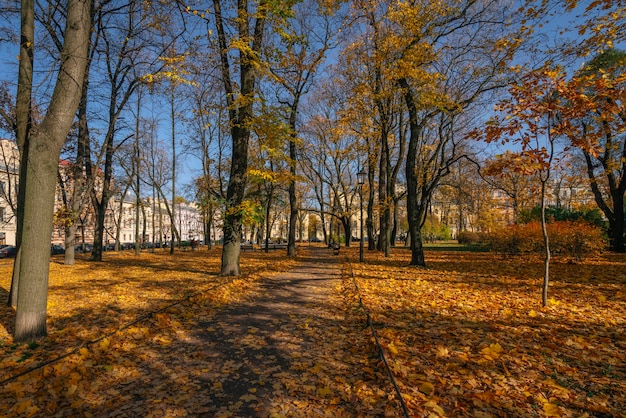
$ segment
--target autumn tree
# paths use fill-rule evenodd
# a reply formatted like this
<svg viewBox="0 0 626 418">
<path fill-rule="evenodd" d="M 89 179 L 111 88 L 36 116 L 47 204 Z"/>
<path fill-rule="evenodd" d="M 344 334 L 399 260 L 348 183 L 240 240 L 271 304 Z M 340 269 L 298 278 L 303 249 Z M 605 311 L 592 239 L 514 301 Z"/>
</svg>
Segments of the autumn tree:
<svg viewBox="0 0 626 418">
<path fill-rule="evenodd" d="M 356 190 L 356 175 L 358 168 L 358 144 L 353 133 L 342 120 L 340 110 L 345 101 L 344 92 L 330 82 L 326 82 L 310 103 L 311 109 L 315 108 L 316 112 L 310 118 L 302 131 L 305 142 L 302 153 L 302 166 L 303 172 L 314 192 L 323 226 L 330 219 L 329 224 L 336 223 L 337 227 L 335 239 L 339 240 L 340 233 L 342 229 L 349 247 L 352 234 L 352 220 L 358 194 Z M 325 229 L 325 239 L 330 239 L 329 231 Z"/>
<path fill-rule="evenodd" d="M 222 209 L 221 202 L 225 200 L 225 191 L 226 151 L 225 146 L 227 131 L 224 126 L 228 117 L 218 83 L 213 82 L 217 75 L 212 73 L 211 66 L 202 60 L 197 60 L 204 68 L 203 72 L 200 67 L 191 71 L 195 75 L 193 88 L 189 88 L 189 95 L 190 107 L 192 115 L 186 120 L 191 139 L 191 155 L 195 156 L 200 159 L 201 167 L 201 175 L 195 179 L 195 189 L 196 201 L 200 208 L 203 219 L 205 244 L 210 248 L 215 237 L 211 237 L 211 231 L 214 231 L 217 221 L 218 210 Z"/>
<path fill-rule="evenodd" d="M 70 0 L 67 5 L 65 27 L 60 63 L 52 96 L 42 121 L 35 130 L 29 129 L 34 43 L 34 2 L 22 1 L 21 24 L 22 35 L 21 46 L 24 60 L 20 64 L 19 80 L 25 83 L 18 93 L 17 124 L 24 124 L 24 133 L 19 127 L 18 143 L 21 155 L 20 192 L 24 198 L 18 201 L 23 204 L 23 218 L 18 227 L 19 254 L 15 262 L 19 275 L 13 291 L 17 291 L 17 305 L 14 338 L 16 342 L 30 340 L 47 335 L 46 320 L 49 261 L 49 240 L 53 222 L 54 197 L 59 156 L 78 106 L 86 67 L 91 26 L 91 2 L 87 0 Z"/>
<path fill-rule="evenodd" d="M 541 188 L 540 196 L 541 222 L 544 247 L 544 272 L 542 292 L 542 304 L 547 307 L 551 252 L 545 210 L 549 182 L 559 153 L 557 140 L 566 136 L 570 129 L 570 120 L 582 110 L 572 108 L 562 94 L 566 90 L 565 72 L 559 68 L 554 69 L 547 66 L 545 68 L 524 74 L 518 84 L 509 87 L 510 99 L 500 101 L 495 109 L 501 114 L 490 119 L 484 130 L 484 139 L 489 142 L 500 141 L 515 143 L 520 150 L 509 155 L 518 160 L 517 169 L 525 174 L 536 176 Z"/>
<path fill-rule="evenodd" d="M 308 0 L 300 3 L 294 7 L 293 17 L 288 20 L 285 29 L 276 34 L 276 39 L 271 46 L 266 49 L 273 79 L 280 85 L 282 91 L 277 92 L 278 102 L 285 107 L 285 119 L 288 123 L 291 133 L 287 143 L 290 174 L 288 189 L 290 212 L 289 216 L 288 245 L 287 252 L 288 256 L 295 256 L 296 223 L 298 215 L 298 202 L 296 194 L 298 133 L 297 122 L 303 97 L 308 93 L 318 70 L 324 62 L 326 53 L 331 46 L 332 33 L 336 30 L 329 15 L 331 11 L 322 6 L 315 0 Z"/>
<path fill-rule="evenodd" d="M 436 192 L 436 197 L 433 198 L 433 202 L 438 202 L 444 203 L 445 211 L 442 215 L 442 223 L 447 226 L 455 227 L 457 233 L 465 230 L 475 231 L 478 227 L 478 221 L 481 217 L 483 208 L 483 202 L 491 201 L 491 197 L 490 193 L 485 193 L 485 182 L 481 180 L 475 165 L 466 160 L 461 160 L 451 168 L 451 173 L 441 183 Z"/>
<path fill-rule="evenodd" d="M 568 43 L 564 53 L 582 56 L 587 56 L 596 52 L 610 49 L 626 40 L 626 5 L 623 0 L 598 0 L 581 3 L 575 0 L 565 0 L 563 3 L 565 11 L 577 13 L 577 22 L 567 29 L 576 33 L 575 41 Z M 547 7 L 550 2 L 543 2 L 542 6 Z"/>
<path fill-rule="evenodd" d="M 158 73 L 164 69 L 166 61 L 160 60 L 178 34 L 173 32 L 177 29 L 172 14 L 157 8 L 164 5 L 130 0 L 119 7 L 109 5 L 110 9 L 103 10 L 96 23 L 96 31 L 99 46 L 96 57 L 99 63 L 96 73 L 92 68 L 92 77 L 100 81 L 96 87 L 91 80 L 92 90 L 91 95 L 102 99 L 103 119 L 103 135 L 98 156 L 86 151 L 85 169 L 89 179 L 99 174 L 103 178 L 89 193 L 96 213 L 93 250 L 90 260 L 99 262 L 102 258 L 102 249 L 106 212 L 112 189 L 113 180 L 114 155 L 120 145 L 134 137 L 133 127 L 125 122 L 124 115 L 129 109 L 130 100 L 136 92 L 146 81 L 145 75 Z M 166 22 L 159 20 L 159 16 L 165 16 Z"/>
<path fill-rule="evenodd" d="M 519 215 L 521 210 L 529 208 L 539 200 L 535 198 L 534 185 L 522 166 L 522 161 L 513 153 L 507 150 L 503 153 L 484 161 L 480 171 L 482 178 L 490 188 L 497 191 L 507 199 L 510 204 L 512 212 L 512 222 L 517 223 L 519 219 Z"/>
<path fill-rule="evenodd" d="M 593 58 L 581 71 L 572 78 L 563 92 L 564 99 L 569 101 L 572 110 L 581 116 L 571 121 L 571 129 L 567 132 L 571 142 L 583 155 L 592 192 L 596 203 L 608 221 L 611 250 L 619 252 L 626 251 L 624 236 L 625 232 L 625 213 L 624 200 L 626 189 L 626 139 L 624 135 L 626 128 L 626 76 L 624 70 L 626 66 L 626 52 L 610 49 Z"/>
<path fill-rule="evenodd" d="M 467 0 L 453 4 L 436 2 L 392 4 L 389 14 L 394 30 L 384 40 L 395 65 L 386 69 L 401 90 L 406 108 L 409 130 L 405 171 L 407 184 L 407 213 L 411 238 L 411 265 L 425 265 L 420 229 L 425 220 L 429 201 L 440 180 L 448 174 L 451 166 L 463 156 L 463 132 L 468 130 L 470 123 L 464 113 L 490 91 L 503 85 L 502 74 L 527 30 L 524 26 L 507 30 L 506 21 L 517 11 L 502 7 L 502 3 Z"/>
<path fill-rule="evenodd" d="M 291 8 L 296 1 L 274 2 L 263 0 L 255 2 L 239 1 L 234 10 L 224 9 L 222 0 L 213 0 L 214 15 L 217 32 L 220 61 L 221 78 L 229 111 L 229 118 L 232 144 L 231 166 L 226 198 L 226 208 L 223 227 L 224 243 L 222 254 L 221 275 L 240 275 L 239 265 L 242 221 L 243 214 L 241 205 L 244 200 L 247 180 L 248 150 L 254 106 L 257 95 L 258 82 L 262 66 L 261 53 L 266 33 L 271 23 L 279 23 L 285 18 L 291 15 Z"/>
<path fill-rule="evenodd" d="M 404 112 L 401 108 L 402 98 L 396 86 L 396 80 L 388 70 L 393 66 L 394 57 L 390 53 L 390 46 L 386 41 L 390 32 L 395 31 L 390 23 L 384 2 L 373 1 L 355 2 L 355 13 L 368 23 L 367 30 L 357 42 L 352 43 L 344 55 L 346 62 L 346 72 L 349 78 L 355 74 L 364 76 L 355 87 L 368 98 L 371 104 L 371 111 L 358 113 L 352 117 L 371 118 L 374 131 L 362 135 L 366 142 L 371 142 L 368 146 L 369 153 L 367 167 L 370 180 L 370 201 L 368 207 L 374 206 L 372 196 L 375 188 L 373 180 L 377 165 L 377 179 L 379 234 L 377 249 L 384 252 L 386 257 L 390 257 L 390 249 L 395 240 L 394 233 L 393 215 L 397 203 L 402 195 L 396 193 L 398 175 L 405 162 L 406 140 L 406 124 L 404 118 Z M 373 217 L 368 208 L 368 224 Z M 362 101 L 362 97 L 354 97 L 355 101 Z M 357 67 L 365 67 L 360 72 Z M 370 249 L 373 243 L 370 239 Z"/>
</svg>

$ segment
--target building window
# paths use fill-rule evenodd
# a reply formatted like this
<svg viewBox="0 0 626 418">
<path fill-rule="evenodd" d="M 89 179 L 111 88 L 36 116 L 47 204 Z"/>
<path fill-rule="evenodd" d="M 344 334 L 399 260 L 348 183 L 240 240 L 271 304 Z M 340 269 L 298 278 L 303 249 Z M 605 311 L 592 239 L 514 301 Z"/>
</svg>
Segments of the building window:
<svg viewBox="0 0 626 418">
<path fill-rule="evenodd" d="M 5 195 L 6 197 L 6 183 L 4 181 L 0 181 L 0 196 L 4 197 Z"/>
<path fill-rule="evenodd" d="M 0 222 L 5 222 L 5 207 L 0 207 Z"/>
</svg>

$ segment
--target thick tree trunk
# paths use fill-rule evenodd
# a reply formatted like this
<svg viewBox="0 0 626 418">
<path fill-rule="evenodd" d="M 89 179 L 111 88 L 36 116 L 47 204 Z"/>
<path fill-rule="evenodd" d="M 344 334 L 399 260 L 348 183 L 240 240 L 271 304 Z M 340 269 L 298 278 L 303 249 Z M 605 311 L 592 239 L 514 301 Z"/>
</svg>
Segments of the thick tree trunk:
<svg viewBox="0 0 626 418">
<path fill-rule="evenodd" d="M 267 194 L 267 200 L 265 206 L 265 220 L 264 225 L 265 229 L 264 236 L 265 234 L 264 248 L 266 253 L 270 252 L 269 251 L 269 242 L 271 231 L 271 225 L 270 218 L 271 208 L 273 197 L 273 185 L 269 185 L 269 190 Z"/>
<path fill-rule="evenodd" d="M 388 168 L 389 149 L 386 129 L 382 129 L 381 136 L 381 148 L 379 164 L 378 200 L 380 209 L 379 220 L 379 239 L 377 243 L 377 250 L 387 253 L 388 238 L 390 215 L 388 206 L 387 185 L 389 171 Z"/>
<path fill-rule="evenodd" d="M 64 228 L 65 239 L 64 241 L 65 245 L 64 264 L 67 265 L 75 265 L 75 237 L 78 225 L 77 221 L 72 223 L 72 224 Z"/>
<path fill-rule="evenodd" d="M 90 153 L 90 142 L 87 109 L 90 65 L 91 60 L 88 60 L 85 72 L 85 76 L 81 91 L 81 97 L 78 109 L 78 140 L 75 163 L 72 169 L 72 190 L 70 203 L 72 216 L 76 217 L 72 221 L 71 225 L 65 228 L 65 244 L 64 265 L 75 265 L 75 236 L 78 229 L 78 220 L 85 206 L 85 199 L 89 197 L 85 192 L 91 189 L 92 184 L 88 185 L 86 183 L 85 159 L 86 153 Z M 93 25 L 93 14 L 90 18 Z"/>
<path fill-rule="evenodd" d="M 232 145 L 230 176 L 226 196 L 226 214 L 223 227 L 224 237 L 221 272 L 222 275 L 240 275 L 240 254 L 242 215 L 240 207 L 244 198 L 247 179 L 246 175 L 248 162 L 248 147 L 250 135 L 250 123 L 253 113 L 253 103 L 256 92 L 256 81 L 258 64 L 256 55 L 261 49 L 263 41 L 266 7 L 265 1 L 259 1 L 253 34 L 250 27 L 251 20 L 247 2 L 238 2 L 237 9 L 237 33 L 239 37 L 247 42 L 251 39 L 251 44 L 246 46 L 251 48 L 252 53 L 248 50 L 239 50 L 239 100 L 235 103 L 235 89 L 232 81 L 231 66 L 229 51 L 230 47 L 227 42 L 220 0 L 213 0 L 220 52 L 222 79 L 228 103 Z"/>
<path fill-rule="evenodd" d="M 374 211 L 375 199 L 374 188 L 370 186 L 374 184 L 374 169 L 373 164 L 370 164 L 368 168 L 368 184 L 370 185 L 368 194 L 367 215 L 366 226 L 367 230 L 368 244 L 368 250 L 374 250 L 376 249 L 374 225 Z"/>
<path fill-rule="evenodd" d="M 28 341 L 46 335 L 46 313 L 50 248 L 49 244 L 53 221 L 54 197 L 58 157 L 51 160 L 50 156 L 59 155 L 53 141 L 41 132 L 30 137 L 31 147 L 37 147 L 37 152 L 30 152 L 26 178 L 20 181 L 26 181 L 27 194 L 24 203 L 24 227 L 21 234 L 24 245 L 21 247 L 20 272 L 21 279 L 19 289 L 14 340 L 19 341 Z"/>
<path fill-rule="evenodd" d="M 418 191 L 418 181 L 416 168 L 418 143 L 420 134 L 420 129 L 417 119 L 417 109 L 408 82 L 402 78 L 399 82 L 401 88 L 404 89 L 405 102 L 409 113 L 409 124 L 410 128 L 406 167 L 407 195 L 407 216 L 409 225 L 411 257 L 410 265 L 422 266 L 426 266 L 421 236 L 422 216 L 420 209 Z"/>
<path fill-rule="evenodd" d="M 398 227 L 399 209 L 399 199 L 394 197 L 393 202 L 393 225 L 390 236 L 390 244 L 393 248 L 394 247 L 396 246 L 397 234 Z"/>
<path fill-rule="evenodd" d="M 586 151 L 584 154 L 587 167 L 587 173 L 590 180 L 591 189 L 596 203 L 607 219 L 609 223 L 609 229 L 610 247 L 612 251 L 625 253 L 626 249 L 624 239 L 625 228 L 624 221 L 624 195 L 626 188 L 626 172 L 618 178 L 611 173 L 606 175 L 611 197 L 610 201 L 608 201 L 599 186 L 599 179 L 596 178 L 595 168 L 595 164 L 590 154 Z M 626 154 L 626 147 L 623 152 Z"/>
<path fill-rule="evenodd" d="M 240 245 L 241 241 L 241 217 L 234 215 L 227 215 L 224 220 L 223 233 L 224 231 L 224 240 L 222 254 L 222 262 L 221 275 L 230 276 L 236 276 L 240 275 L 240 255 L 241 249 Z"/>
<path fill-rule="evenodd" d="M 32 127 L 32 102 L 31 104 L 34 46 L 34 0 L 23 0 L 21 9 L 20 54 L 16 103 L 16 121 L 15 130 L 17 146 L 20 152 L 20 179 L 24 179 L 26 175 L 26 164 L 28 157 L 27 141 Z M 7 302 L 8 306 L 17 306 L 17 301 L 20 273 L 19 266 L 21 241 L 20 232 L 23 227 L 25 186 L 25 182 L 19 181 L 18 186 L 18 192 L 16 210 L 16 246 L 18 250 L 14 266 L 10 290 Z"/>
<path fill-rule="evenodd" d="M 293 258 L 296 254 L 295 238 L 296 232 L 296 225 L 298 214 L 298 209 L 296 193 L 296 153 L 295 120 L 295 113 L 294 111 L 291 123 L 291 127 L 294 133 L 289 143 L 290 172 L 291 174 L 288 191 L 289 195 L 290 211 L 288 237 L 288 242 L 287 255 Z"/>
<path fill-rule="evenodd" d="M 90 14 L 91 2 L 87 0 L 70 0 L 67 9 L 67 21 L 60 67 L 50 104 L 42 123 L 37 130 L 27 140 L 26 177 L 19 180 L 25 184 L 23 229 L 20 231 L 21 241 L 19 264 L 19 282 L 14 341 L 19 342 L 35 339 L 47 335 L 46 316 L 50 247 L 50 236 L 53 225 L 54 198 L 59 155 L 73 120 L 79 103 L 86 65 L 90 31 Z"/>
<path fill-rule="evenodd" d="M 103 249 L 104 232 L 104 228 L 106 213 L 107 201 L 104 205 L 100 204 L 95 207 L 95 213 L 94 238 L 92 253 L 90 257 L 90 261 L 102 261 Z"/>
<path fill-rule="evenodd" d="M 344 217 L 343 216 L 340 220 L 344 230 L 345 238 L 345 246 L 350 248 L 351 244 L 351 236 L 352 238 L 351 229 L 351 225 L 350 218 Z"/>
<path fill-rule="evenodd" d="M 624 238 L 625 229 L 624 218 L 624 194 L 622 190 L 617 189 L 612 192 L 613 198 L 613 204 L 614 208 L 613 211 L 614 217 L 609 218 L 610 238 L 610 247 L 612 251 L 622 253 L 626 252 L 626 248 Z"/>
</svg>

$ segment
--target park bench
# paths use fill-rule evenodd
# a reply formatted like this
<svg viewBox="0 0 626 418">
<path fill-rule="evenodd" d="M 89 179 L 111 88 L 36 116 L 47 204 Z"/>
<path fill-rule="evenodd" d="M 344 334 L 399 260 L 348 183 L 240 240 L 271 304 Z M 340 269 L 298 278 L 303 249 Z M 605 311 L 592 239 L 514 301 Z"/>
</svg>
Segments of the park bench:
<svg viewBox="0 0 626 418">
<path fill-rule="evenodd" d="M 283 249 L 287 249 L 288 245 L 289 244 L 281 244 L 271 243 L 266 247 L 270 250 L 276 250 Z M 263 243 L 262 248 L 265 249 L 265 245 Z"/>
<path fill-rule="evenodd" d="M 253 244 L 242 244 L 240 245 L 241 251 L 254 251 L 255 249 Z"/>
</svg>

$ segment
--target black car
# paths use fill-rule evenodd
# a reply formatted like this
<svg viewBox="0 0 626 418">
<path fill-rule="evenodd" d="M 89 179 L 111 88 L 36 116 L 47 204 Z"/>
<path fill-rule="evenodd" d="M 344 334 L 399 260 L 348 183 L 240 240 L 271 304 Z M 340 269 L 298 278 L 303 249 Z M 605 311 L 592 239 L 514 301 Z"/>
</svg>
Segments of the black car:
<svg viewBox="0 0 626 418">
<path fill-rule="evenodd" d="M 59 244 L 52 244 L 51 247 L 51 255 L 64 254 L 65 252 L 65 250 L 63 246 Z"/>
<path fill-rule="evenodd" d="M 0 258 L 15 257 L 16 253 L 17 253 L 17 249 L 15 246 L 9 245 L 2 248 L 0 248 Z"/>
<path fill-rule="evenodd" d="M 90 244 L 84 243 L 85 244 L 80 244 L 75 246 L 75 253 L 79 254 L 82 253 L 88 253 L 92 252 L 93 248 L 94 247 Z"/>
</svg>

